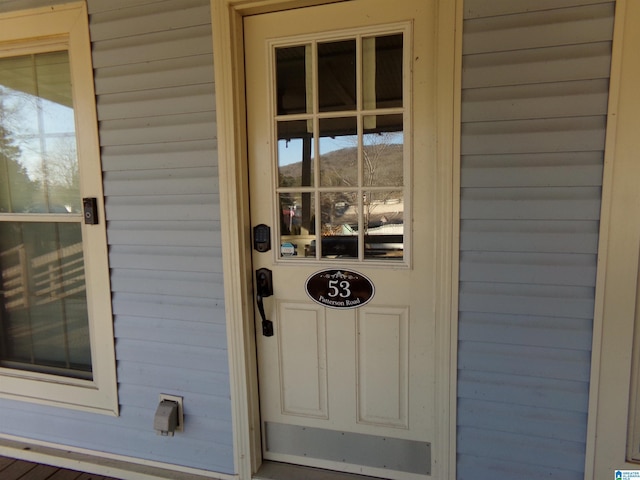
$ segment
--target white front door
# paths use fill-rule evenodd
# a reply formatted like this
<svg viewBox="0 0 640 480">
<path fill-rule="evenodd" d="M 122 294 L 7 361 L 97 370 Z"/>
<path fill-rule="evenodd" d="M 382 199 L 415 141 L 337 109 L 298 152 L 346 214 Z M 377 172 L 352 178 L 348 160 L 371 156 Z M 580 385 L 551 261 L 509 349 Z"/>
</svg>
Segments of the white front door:
<svg viewBox="0 0 640 480">
<path fill-rule="evenodd" d="M 436 133 L 436 1 L 355 0 L 244 18 L 251 218 L 254 229 L 253 265 L 258 274 L 255 287 L 264 311 L 256 308 L 257 351 L 264 459 L 396 479 L 424 478 L 433 474 L 439 418 L 449 407 L 437 404 L 438 393 L 449 387 L 438 371 L 445 359 L 436 341 L 439 328 L 447 328 L 448 319 L 437 317 L 438 258 L 445 253 L 438 242 L 438 179 Z"/>
</svg>

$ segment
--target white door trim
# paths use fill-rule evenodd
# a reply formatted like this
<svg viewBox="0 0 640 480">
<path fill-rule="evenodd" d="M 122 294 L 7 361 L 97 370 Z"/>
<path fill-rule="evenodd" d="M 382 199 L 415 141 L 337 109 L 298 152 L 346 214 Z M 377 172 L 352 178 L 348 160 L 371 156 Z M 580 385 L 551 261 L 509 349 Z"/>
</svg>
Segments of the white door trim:
<svg viewBox="0 0 640 480">
<path fill-rule="evenodd" d="M 211 0 L 216 101 L 222 242 L 233 427 L 235 469 L 239 479 L 250 479 L 261 465 L 260 429 L 253 310 L 252 275 L 249 207 L 249 191 L 247 179 L 246 122 L 242 16 L 336 2 L 341 0 Z M 440 236 L 438 240 L 443 255 L 438 266 L 441 281 L 437 301 L 439 317 L 449 319 L 449 324 L 438 330 L 437 342 L 440 358 L 449 358 L 449 362 L 442 362 L 438 369 L 439 383 L 451 387 L 436 395 L 439 415 L 439 445 L 433 445 L 433 478 L 447 479 L 455 475 L 455 462 L 457 322 L 459 219 L 459 144 L 462 1 L 438 0 L 438 27 L 438 41 L 437 99 L 438 119 L 438 166 L 442 178 L 441 191 L 437 192 Z"/>
</svg>

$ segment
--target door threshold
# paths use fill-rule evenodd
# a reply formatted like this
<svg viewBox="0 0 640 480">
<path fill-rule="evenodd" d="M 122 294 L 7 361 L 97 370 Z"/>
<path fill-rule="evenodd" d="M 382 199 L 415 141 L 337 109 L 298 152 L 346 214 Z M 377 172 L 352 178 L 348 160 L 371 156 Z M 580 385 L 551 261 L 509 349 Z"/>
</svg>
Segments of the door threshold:
<svg viewBox="0 0 640 480">
<path fill-rule="evenodd" d="M 373 477 L 327 470 L 316 468 L 278 462 L 268 461 L 263 461 L 259 471 L 252 476 L 253 480 L 380 480 L 379 477 Z"/>
</svg>

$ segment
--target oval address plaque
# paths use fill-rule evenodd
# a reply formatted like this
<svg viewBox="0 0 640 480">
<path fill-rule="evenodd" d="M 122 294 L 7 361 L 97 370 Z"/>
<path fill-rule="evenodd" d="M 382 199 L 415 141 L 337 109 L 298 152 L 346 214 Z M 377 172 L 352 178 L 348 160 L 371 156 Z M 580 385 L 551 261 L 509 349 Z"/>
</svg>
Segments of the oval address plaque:
<svg viewBox="0 0 640 480">
<path fill-rule="evenodd" d="M 306 293 L 312 300 L 321 305 L 332 308 L 344 309 L 357 308 L 363 306 L 373 298 L 375 290 L 373 283 L 364 275 L 357 272 L 341 269 L 335 270 L 325 270 L 314 273 L 307 280 L 305 284 Z"/>
</svg>

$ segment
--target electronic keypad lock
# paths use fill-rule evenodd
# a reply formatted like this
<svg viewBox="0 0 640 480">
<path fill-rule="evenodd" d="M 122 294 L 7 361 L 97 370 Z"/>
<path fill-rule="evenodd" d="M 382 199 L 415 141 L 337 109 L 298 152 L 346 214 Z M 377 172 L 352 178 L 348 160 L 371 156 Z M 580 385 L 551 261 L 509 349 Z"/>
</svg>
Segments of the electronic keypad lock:
<svg viewBox="0 0 640 480">
<path fill-rule="evenodd" d="M 253 232 L 254 249 L 259 252 L 266 252 L 270 250 L 271 246 L 270 227 L 265 224 L 260 224 L 254 227 Z"/>
</svg>

